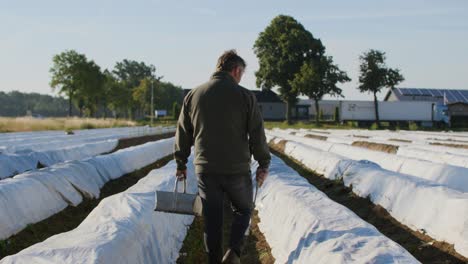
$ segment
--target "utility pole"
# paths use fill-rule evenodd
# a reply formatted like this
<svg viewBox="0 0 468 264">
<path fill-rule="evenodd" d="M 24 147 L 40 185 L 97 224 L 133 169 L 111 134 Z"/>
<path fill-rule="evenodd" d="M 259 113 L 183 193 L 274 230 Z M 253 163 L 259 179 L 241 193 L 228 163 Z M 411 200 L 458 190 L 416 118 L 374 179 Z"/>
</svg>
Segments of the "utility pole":
<svg viewBox="0 0 468 264">
<path fill-rule="evenodd" d="M 156 69 L 154 65 L 151 65 L 151 75 L 150 73 L 151 79 L 151 95 L 150 112 L 151 110 L 150 117 L 150 126 L 153 126 L 154 116 L 154 80 L 156 78 L 156 74 L 155 73 Z"/>
<path fill-rule="evenodd" d="M 150 114 L 151 118 L 150 125 L 153 126 L 154 114 L 154 91 L 153 82 L 153 78 L 151 78 L 151 116 Z"/>
<path fill-rule="evenodd" d="M 154 107 L 154 80 L 156 80 L 157 84 L 157 86 L 160 82 L 160 80 L 165 76 L 156 77 L 155 75 L 154 79 L 152 76 L 151 83 L 151 116 L 151 127 L 153 124 L 155 114 Z"/>
</svg>

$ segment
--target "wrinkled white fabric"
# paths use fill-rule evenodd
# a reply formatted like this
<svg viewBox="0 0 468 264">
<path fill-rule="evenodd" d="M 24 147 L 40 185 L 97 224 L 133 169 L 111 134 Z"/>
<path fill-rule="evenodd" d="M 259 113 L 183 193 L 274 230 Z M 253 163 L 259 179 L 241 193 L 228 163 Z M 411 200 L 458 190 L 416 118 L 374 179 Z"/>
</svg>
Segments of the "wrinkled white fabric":
<svg viewBox="0 0 468 264">
<path fill-rule="evenodd" d="M 100 188 L 111 179 L 115 179 L 155 162 L 173 152 L 174 138 L 169 138 L 125 149 L 106 155 L 95 157 L 80 161 L 73 161 L 57 164 L 43 169 L 28 172 L 0 181 L 0 194 L 14 201 L 9 203 L 2 203 L 0 209 L 0 239 L 5 239 L 23 229 L 29 224 L 35 223 L 53 215 L 64 209 L 67 204 L 77 206 L 83 199 L 82 194 L 89 198 L 98 198 L 100 194 Z"/>
<path fill-rule="evenodd" d="M 468 194 L 447 187 L 435 182 L 420 178 L 383 169 L 377 164 L 367 161 L 356 161 L 297 142 L 287 141 L 284 152 L 289 156 L 303 163 L 306 167 L 319 173 L 330 179 L 342 179 L 347 186 L 352 186 L 353 192 L 362 197 L 369 197 L 373 203 L 380 205 L 399 221 L 415 230 L 422 230 L 437 240 L 454 244 L 455 250 L 464 256 L 468 256 Z M 274 141 L 278 142 L 282 139 L 277 137 Z M 273 138 L 269 134 L 267 138 Z"/>
<path fill-rule="evenodd" d="M 45 263 L 56 264 L 126 263 L 142 264 L 157 263 L 174 263 L 179 255 L 179 251 L 189 226 L 193 220 L 193 216 L 180 215 L 158 212 L 154 212 L 155 200 L 155 190 L 172 191 L 174 186 L 174 172 L 177 164 L 173 161 L 164 167 L 153 171 L 125 192 L 108 197 L 101 202 L 75 230 L 53 236 L 43 242 L 34 245 L 22 251 L 15 255 L 4 258 L 0 263 L 4 264 L 9 263 Z M 189 162 L 188 167 L 188 174 L 187 193 L 196 193 L 197 185 L 193 165 Z"/>
<path fill-rule="evenodd" d="M 260 220 L 259 226 L 270 246 L 277 263 L 375 263 L 420 263 L 399 245 L 383 235 L 374 227 L 361 219 L 347 208 L 331 200 L 278 158 L 273 155 L 270 170 L 270 174 L 264 184 L 259 190 L 257 201 L 257 207 Z M 287 210 L 277 210 L 280 208 L 287 208 Z"/>
</svg>

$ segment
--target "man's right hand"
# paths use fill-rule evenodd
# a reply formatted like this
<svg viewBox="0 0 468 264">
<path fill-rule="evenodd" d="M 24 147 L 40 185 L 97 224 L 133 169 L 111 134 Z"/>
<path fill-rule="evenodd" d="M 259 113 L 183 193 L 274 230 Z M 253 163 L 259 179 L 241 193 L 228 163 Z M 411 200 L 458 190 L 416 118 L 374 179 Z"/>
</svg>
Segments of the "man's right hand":
<svg viewBox="0 0 468 264">
<path fill-rule="evenodd" d="M 267 177 L 269 172 L 268 169 L 269 168 L 257 168 L 256 173 L 256 180 L 259 186 L 260 188 Z"/>
<path fill-rule="evenodd" d="M 185 180 L 187 177 L 187 171 L 186 169 L 184 170 L 177 170 L 176 172 L 176 176 L 179 181 Z"/>
</svg>

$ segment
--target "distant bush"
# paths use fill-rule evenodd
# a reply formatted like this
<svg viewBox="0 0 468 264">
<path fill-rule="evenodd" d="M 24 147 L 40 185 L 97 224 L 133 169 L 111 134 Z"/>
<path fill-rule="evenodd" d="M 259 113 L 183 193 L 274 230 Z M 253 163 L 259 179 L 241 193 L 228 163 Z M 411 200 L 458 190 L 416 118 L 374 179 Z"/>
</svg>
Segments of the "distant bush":
<svg viewBox="0 0 468 264">
<path fill-rule="evenodd" d="M 358 128 L 359 126 L 358 122 L 356 121 L 346 121 L 346 126 L 349 127 L 354 128 Z"/>
<path fill-rule="evenodd" d="M 419 130 L 419 127 L 417 123 L 415 122 L 410 122 L 408 126 L 408 129 L 412 131 Z"/>
<path fill-rule="evenodd" d="M 378 124 L 376 123 L 372 123 L 372 124 L 369 128 L 369 130 L 377 130 L 378 128 Z"/>
</svg>

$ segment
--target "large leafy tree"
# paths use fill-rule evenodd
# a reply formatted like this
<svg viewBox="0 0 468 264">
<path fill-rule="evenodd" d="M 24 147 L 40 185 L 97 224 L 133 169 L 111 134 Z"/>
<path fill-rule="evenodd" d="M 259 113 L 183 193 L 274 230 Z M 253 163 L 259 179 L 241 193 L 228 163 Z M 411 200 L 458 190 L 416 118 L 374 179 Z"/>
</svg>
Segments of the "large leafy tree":
<svg viewBox="0 0 468 264">
<path fill-rule="evenodd" d="M 319 39 L 315 39 L 312 34 L 308 31 L 297 21 L 293 17 L 284 15 L 279 15 L 272 20 L 269 26 L 266 27 L 264 31 L 260 33 L 254 45 L 254 51 L 259 59 L 259 70 L 255 73 L 257 86 L 264 88 L 270 89 L 276 86 L 279 90 L 281 98 L 287 103 L 287 111 L 286 118 L 289 123 L 291 122 L 291 109 L 296 103 L 298 94 L 296 90 L 292 89 L 290 83 L 298 72 L 305 61 L 312 61 L 316 60 L 323 54 L 325 49 Z"/>
<path fill-rule="evenodd" d="M 307 96 L 314 100 L 316 113 L 315 118 L 316 124 L 319 125 L 319 101 L 326 95 L 337 96 L 341 96 L 342 89 L 337 86 L 337 83 L 349 82 L 351 80 L 344 71 L 340 70 L 338 66 L 334 64 L 331 56 L 323 56 L 317 61 L 308 61 L 303 64 L 299 72 L 295 76 L 293 80 L 289 82 L 294 91 Z"/>
<path fill-rule="evenodd" d="M 126 90 L 122 84 L 119 81 L 116 76 L 106 69 L 104 72 L 105 79 L 104 83 L 105 99 L 105 103 L 108 108 L 113 111 L 114 115 L 117 117 L 125 116 L 127 114 L 127 110 L 126 103 L 128 99 L 127 97 Z"/>
<path fill-rule="evenodd" d="M 58 89 L 59 94 L 63 94 L 67 96 L 69 100 L 69 116 L 73 115 L 72 114 L 72 102 L 75 96 L 83 86 L 83 76 L 86 75 L 85 71 L 87 60 L 85 55 L 80 54 L 73 50 L 69 50 L 56 55 L 53 58 L 53 65 L 50 71 L 52 78 L 50 84 L 53 90 Z"/>
<path fill-rule="evenodd" d="M 152 87 L 154 90 L 154 84 L 152 79 L 150 78 L 146 78 L 142 80 L 141 79 L 140 85 L 134 88 L 132 93 L 133 99 L 134 101 L 138 102 L 140 108 L 145 114 L 149 113 L 150 115 L 151 105 L 151 91 Z"/>
<path fill-rule="evenodd" d="M 371 49 L 371 50 L 364 52 L 360 57 L 360 73 L 359 80 L 360 84 L 358 88 L 361 92 L 369 92 L 374 94 L 375 117 L 378 127 L 380 127 L 380 122 L 378 108 L 377 93 L 381 92 L 382 89 L 386 87 L 393 88 L 404 80 L 404 78 L 399 69 L 389 68 L 385 62 L 386 59 L 385 52 Z"/>
<path fill-rule="evenodd" d="M 99 106 L 105 102 L 105 77 L 101 71 L 100 67 L 93 61 L 88 61 L 84 67 L 83 86 L 79 95 L 80 99 L 82 100 L 84 108 L 86 108 L 88 116 L 95 116 Z M 80 108 L 80 112 L 84 111 Z"/>
<path fill-rule="evenodd" d="M 145 107 L 143 106 L 139 106 L 138 101 L 134 99 L 133 93 L 135 89 L 136 89 L 140 86 L 140 82 L 146 78 L 154 78 L 155 66 L 153 65 L 147 65 L 143 62 L 139 62 L 125 59 L 121 62 L 117 62 L 114 68 L 113 73 L 117 78 L 122 86 L 124 94 L 125 101 L 122 102 L 126 108 L 130 116 L 130 119 L 134 115 L 138 108 Z"/>
</svg>

